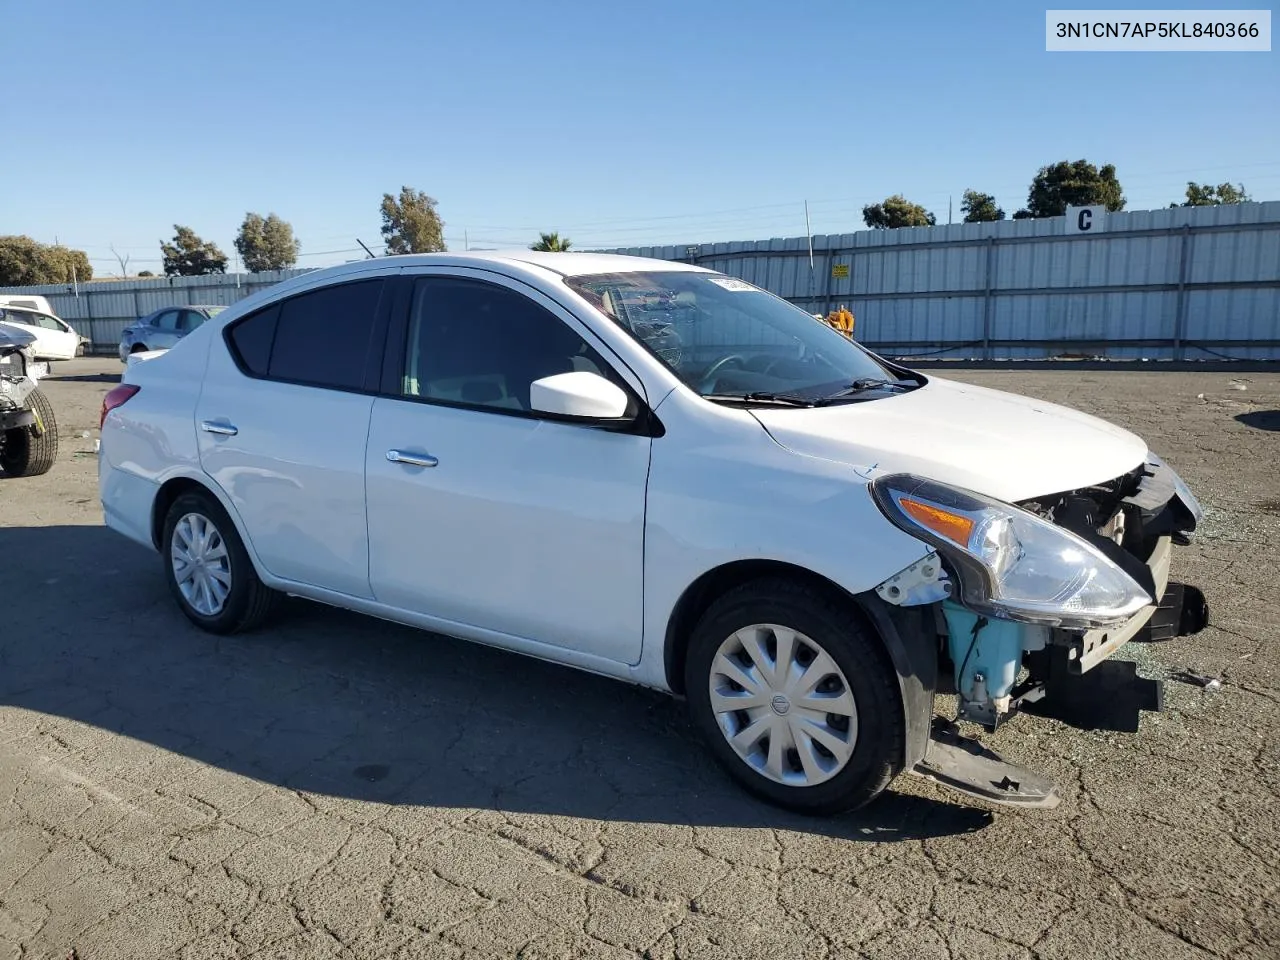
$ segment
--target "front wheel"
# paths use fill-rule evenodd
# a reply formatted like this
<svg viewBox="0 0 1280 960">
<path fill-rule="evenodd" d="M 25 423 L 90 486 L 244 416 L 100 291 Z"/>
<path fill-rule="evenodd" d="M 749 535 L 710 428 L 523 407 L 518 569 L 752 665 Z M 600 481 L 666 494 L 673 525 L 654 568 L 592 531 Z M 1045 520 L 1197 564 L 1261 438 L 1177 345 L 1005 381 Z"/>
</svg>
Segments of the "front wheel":
<svg viewBox="0 0 1280 960">
<path fill-rule="evenodd" d="M 35 425 L 8 429 L 0 439 L 0 472 L 9 477 L 30 477 L 42 475 L 48 472 L 56 462 L 58 449 L 58 429 L 52 404 L 42 390 L 35 388 L 27 395 L 26 402 L 35 418 Z"/>
<path fill-rule="evenodd" d="M 171 591 L 185 615 L 199 627 L 212 633 L 225 634 L 247 631 L 261 624 L 274 609 L 280 595 L 262 583 L 230 518 L 212 495 L 201 491 L 180 495 L 167 510 L 162 544 L 166 578 Z"/>
<path fill-rule="evenodd" d="M 906 730 L 897 678 L 881 643 L 849 600 L 797 581 L 769 578 L 739 586 L 714 602 L 693 631 L 686 663 L 685 688 L 692 717 L 720 764 L 749 791 L 776 805 L 807 814 L 829 814 L 860 807 L 881 793 L 901 768 Z"/>
</svg>

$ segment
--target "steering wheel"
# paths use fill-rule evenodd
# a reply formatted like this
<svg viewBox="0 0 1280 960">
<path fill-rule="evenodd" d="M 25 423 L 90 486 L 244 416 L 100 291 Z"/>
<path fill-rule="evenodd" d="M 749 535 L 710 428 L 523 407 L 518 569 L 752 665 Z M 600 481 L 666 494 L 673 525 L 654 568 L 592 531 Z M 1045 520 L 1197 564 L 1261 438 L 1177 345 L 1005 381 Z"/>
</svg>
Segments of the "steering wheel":
<svg viewBox="0 0 1280 960">
<path fill-rule="evenodd" d="M 731 363 L 740 368 L 745 368 L 746 360 L 741 355 L 733 354 L 718 359 L 704 374 L 700 383 L 700 392 L 705 393 L 710 392 L 720 371 Z"/>
</svg>

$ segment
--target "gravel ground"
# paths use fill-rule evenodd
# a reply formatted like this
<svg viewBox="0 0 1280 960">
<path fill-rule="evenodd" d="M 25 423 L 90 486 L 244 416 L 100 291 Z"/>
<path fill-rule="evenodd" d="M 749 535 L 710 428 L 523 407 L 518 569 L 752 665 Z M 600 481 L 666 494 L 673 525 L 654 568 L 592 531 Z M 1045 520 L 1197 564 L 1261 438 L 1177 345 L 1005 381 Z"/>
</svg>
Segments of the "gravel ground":
<svg viewBox="0 0 1280 960">
<path fill-rule="evenodd" d="M 1204 587 L 1215 624 L 1197 637 L 1132 648 L 1145 676 L 1166 676 L 1185 668 L 1223 678 L 1216 692 L 1170 681 L 1164 714 L 1146 714 L 1139 734 L 1085 732 L 1026 715 L 987 740 L 1011 758 L 1057 778 L 1065 799 L 1054 812 L 987 810 L 911 777 L 860 814 L 817 821 L 791 817 L 747 799 L 712 767 L 675 700 L 575 672 L 299 602 L 279 625 L 259 635 L 216 640 L 189 627 L 165 592 L 157 559 L 102 528 L 93 447 L 100 399 L 121 370 L 116 360 L 63 363 L 46 385 L 64 432 L 59 463 L 46 478 L 0 481 L 0 537 L 5 605 L 0 615 L 0 956 L 144 960 L 155 957 L 813 957 L 1268 958 L 1280 957 L 1280 692 L 1280 630 L 1272 608 L 1280 549 L 1280 374 L 960 371 L 951 376 L 1077 406 L 1139 431 L 1182 472 L 1207 505 L 1207 528 L 1175 561 L 1175 576 Z"/>
</svg>

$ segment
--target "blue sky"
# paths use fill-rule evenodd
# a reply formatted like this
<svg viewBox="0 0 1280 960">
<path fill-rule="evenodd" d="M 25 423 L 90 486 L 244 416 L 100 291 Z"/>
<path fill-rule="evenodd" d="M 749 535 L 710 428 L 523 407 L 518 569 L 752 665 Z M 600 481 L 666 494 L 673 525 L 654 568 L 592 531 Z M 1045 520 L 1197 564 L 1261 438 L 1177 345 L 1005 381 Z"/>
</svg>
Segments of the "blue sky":
<svg viewBox="0 0 1280 960">
<path fill-rule="evenodd" d="M 130 255 L 129 272 L 159 266 L 158 241 L 181 222 L 233 253 L 232 240 L 246 211 L 276 212 L 294 224 L 306 266 L 351 260 L 356 236 L 378 249 L 380 196 L 407 183 L 437 198 L 450 248 L 524 245 L 542 230 L 558 230 L 583 247 L 804 235 L 803 200 L 809 199 L 814 233 L 862 230 L 860 207 L 898 191 L 930 208 L 942 223 L 967 186 L 993 193 L 1009 214 L 1022 205 L 1037 167 L 1063 158 L 1115 163 L 1132 210 L 1162 207 L 1181 196 L 1187 180 L 1243 182 L 1255 199 L 1280 199 L 1280 53 L 1142 54 L 1044 52 L 1044 5 L 1016 3 L 653 0 L 643 3 L 510 0 L 358 3 L 226 0 L 218 4 L 6 0 L 0 127 L 8 134 L 0 165 L 0 230 L 86 248 L 99 274 L 119 272 L 109 246 Z"/>
</svg>

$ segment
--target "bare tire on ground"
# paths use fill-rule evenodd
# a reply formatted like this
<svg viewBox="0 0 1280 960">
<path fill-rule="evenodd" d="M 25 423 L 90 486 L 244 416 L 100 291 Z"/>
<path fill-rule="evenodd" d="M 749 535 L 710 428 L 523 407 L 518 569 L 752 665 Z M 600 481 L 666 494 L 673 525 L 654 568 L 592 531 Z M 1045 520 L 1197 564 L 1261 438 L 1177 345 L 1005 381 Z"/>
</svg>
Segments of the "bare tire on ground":
<svg viewBox="0 0 1280 960">
<path fill-rule="evenodd" d="M 161 549 L 168 585 L 184 614 L 200 628 L 218 635 L 249 631 L 262 624 L 276 608 L 281 594 L 262 584 L 230 517 L 212 495 L 201 491 L 182 494 L 170 505 L 165 518 Z"/>
<path fill-rule="evenodd" d="M 31 477 L 47 473 L 56 462 L 58 447 L 58 428 L 53 408 L 47 396 L 38 387 L 28 394 L 26 401 L 36 419 L 35 427 L 20 427 L 6 431 L 0 443 L 0 471 L 10 477 Z"/>
<path fill-rule="evenodd" d="M 728 591 L 710 606 L 693 632 L 686 661 L 685 688 L 691 714 L 719 763 L 745 788 L 768 802 L 805 814 L 830 814 L 863 806 L 883 791 L 900 769 L 904 750 L 904 721 L 897 677 L 880 640 L 849 598 L 788 578 L 765 578 Z"/>
</svg>

